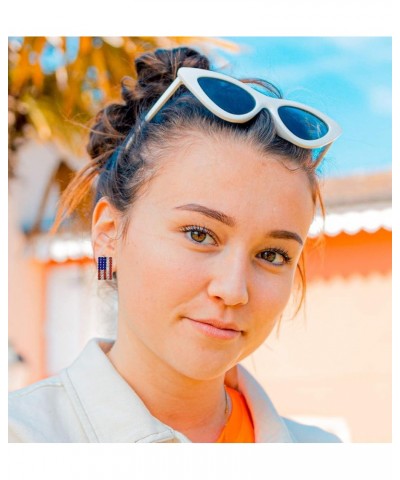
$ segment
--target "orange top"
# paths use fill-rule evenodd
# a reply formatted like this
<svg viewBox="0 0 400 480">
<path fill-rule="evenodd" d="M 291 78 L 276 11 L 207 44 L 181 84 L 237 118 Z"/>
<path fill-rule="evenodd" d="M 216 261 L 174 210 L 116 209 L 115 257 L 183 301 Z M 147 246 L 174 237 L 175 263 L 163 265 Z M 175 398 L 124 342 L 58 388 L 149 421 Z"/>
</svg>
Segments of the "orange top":
<svg viewBox="0 0 400 480">
<path fill-rule="evenodd" d="M 254 428 L 251 416 L 244 396 L 236 390 L 229 387 L 226 387 L 227 392 L 231 400 L 232 408 L 228 421 L 216 442 L 217 443 L 255 443 L 254 434 Z"/>
</svg>

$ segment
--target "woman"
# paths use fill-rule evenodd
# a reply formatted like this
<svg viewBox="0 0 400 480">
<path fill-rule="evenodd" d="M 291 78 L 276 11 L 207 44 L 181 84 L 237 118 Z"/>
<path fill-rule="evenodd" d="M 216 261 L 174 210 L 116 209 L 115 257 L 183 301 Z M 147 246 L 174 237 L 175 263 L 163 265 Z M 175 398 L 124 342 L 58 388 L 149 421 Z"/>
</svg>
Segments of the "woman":
<svg viewBox="0 0 400 480">
<path fill-rule="evenodd" d="M 291 294 L 296 272 L 304 279 L 301 268 L 302 250 L 320 196 L 315 169 L 321 159 L 314 159 L 313 150 L 329 146 L 341 132 L 338 126 L 326 116 L 308 107 L 278 100 L 279 92 L 267 82 L 255 81 L 242 82 L 210 71 L 208 59 L 192 49 L 182 48 L 145 54 L 136 61 L 138 80 L 124 79 L 122 85 L 123 104 L 112 104 L 99 113 L 87 147 L 93 161 L 79 173 L 65 194 L 52 231 L 60 224 L 63 212 L 71 213 L 97 177 L 95 205 L 92 216 L 92 244 L 100 271 L 107 259 L 112 258 L 112 275 L 118 291 L 118 324 L 116 341 L 91 339 L 79 358 L 59 375 L 10 394 L 10 441 L 23 442 L 336 442 L 340 439 L 315 427 L 305 426 L 280 417 L 263 389 L 240 363 L 263 343 L 278 322 Z"/>
</svg>

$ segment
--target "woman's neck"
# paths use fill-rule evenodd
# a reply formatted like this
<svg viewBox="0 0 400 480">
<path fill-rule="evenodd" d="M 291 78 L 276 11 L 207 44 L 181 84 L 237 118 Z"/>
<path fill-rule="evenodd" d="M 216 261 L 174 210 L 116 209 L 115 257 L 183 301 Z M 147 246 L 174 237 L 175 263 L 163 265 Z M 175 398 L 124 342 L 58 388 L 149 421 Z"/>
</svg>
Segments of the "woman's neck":
<svg viewBox="0 0 400 480">
<path fill-rule="evenodd" d="M 228 415 L 226 411 L 226 397 L 224 387 L 224 376 L 205 381 L 192 379 L 178 372 L 164 362 L 135 338 L 124 334 L 119 336 L 111 348 L 106 354 L 114 367 L 142 400 L 152 415 L 167 425 L 185 435 L 193 442 L 215 442 L 218 438 L 226 423 Z"/>
</svg>

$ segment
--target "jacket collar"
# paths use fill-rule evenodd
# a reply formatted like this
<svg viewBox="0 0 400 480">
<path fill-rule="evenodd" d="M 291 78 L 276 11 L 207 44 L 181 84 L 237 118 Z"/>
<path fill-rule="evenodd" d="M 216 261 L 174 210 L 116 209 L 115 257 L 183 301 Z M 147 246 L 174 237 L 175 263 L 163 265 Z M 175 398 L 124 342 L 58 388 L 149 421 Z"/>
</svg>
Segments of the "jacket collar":
<svg viewBox="0 0 400 480">
<path fill-rule="evenodd" d="M 61 375 L 70 398 L 73 403 L 90 442 L 110 443 L 155 442 L 191 442 L 186 436 L 166 425 L 153 416 L 141 400 L 115 369 L 103 351 L 113 343 L 113 340 L 98 339 L 94 338 L 88 342 L 82 353 L 72 365 L 64 370 Z M 269 398 L 261 386 L 242 365 L 237 365 L 238 389 L 245 397 L 254 421 L 256 443 L 267 442 L 294 442 L 284 422 L 277 413 Z"/>
<path fill-rule="evenodd" d="M 102 349 L 114 343 L 110 340 L 98 339 L 92 339 L 88 343 L 81 354 L 71 366 L 63 371 L 62 376 L 90 442 L 113 443 L 180 441 L 190 441 L 180 434 L 153 417 L 141 400 L 115 369 Z"/>
<path fill-rule="evenodd" d="M 236 369 L 238 384 L 238 390 L 242 393 L 245 398 L 251 414 L 253 421 L 255 433 L 255 443 L 293 443 L 294 441 L 284 421 L 277 412 L 270 399 L 263 388 L 249 372 L 241 364 L 237 364 Z"/>
</svg>

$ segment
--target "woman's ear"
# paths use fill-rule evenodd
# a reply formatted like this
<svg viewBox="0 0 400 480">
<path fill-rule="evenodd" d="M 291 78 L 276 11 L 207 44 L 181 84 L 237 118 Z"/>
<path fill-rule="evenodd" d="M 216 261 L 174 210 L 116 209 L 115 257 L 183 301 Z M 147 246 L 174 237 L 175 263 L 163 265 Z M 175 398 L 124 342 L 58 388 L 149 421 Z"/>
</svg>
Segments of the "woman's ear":
<svg viewBox="0 0 400 480">
<path fill-rule="evenodd" d="M 109 201 L 106 197 L 102 197 L 97 203 L 92 214 L 92 242 L 94 257 L 96 263 L 99 256 L 113 257 L 113 272 L 116 271 L 117 261 L 117 257 L 116 240 L 118 232 L 119 218 Z"/>
</svg>

